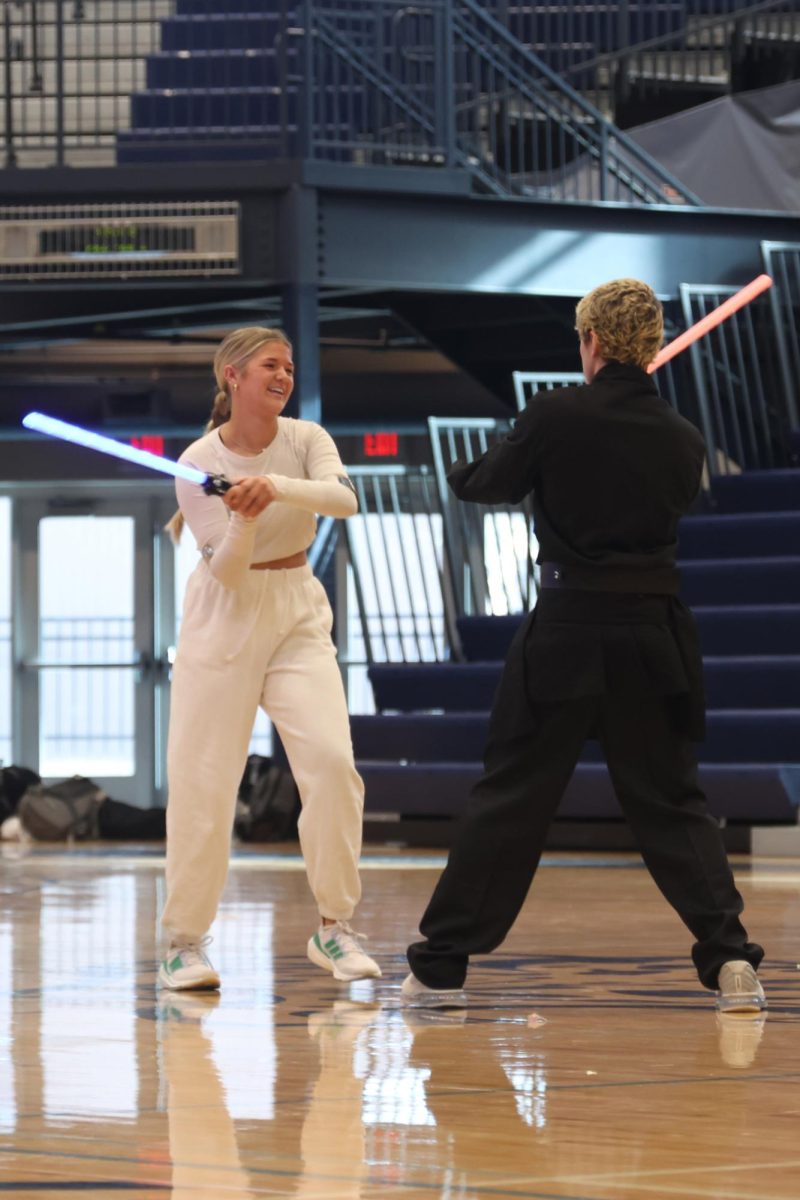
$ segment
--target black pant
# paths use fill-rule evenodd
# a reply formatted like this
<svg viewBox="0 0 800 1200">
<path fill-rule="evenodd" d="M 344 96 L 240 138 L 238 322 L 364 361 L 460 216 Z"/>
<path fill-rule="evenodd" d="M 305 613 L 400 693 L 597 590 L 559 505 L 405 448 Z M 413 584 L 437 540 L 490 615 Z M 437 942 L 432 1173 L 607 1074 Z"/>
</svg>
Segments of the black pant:
<svg viewBox="0 0 800 1200">
<path fill-rule="evenodd" d="M 494 726 L 486 752 L 484 775 L 474 788 L 447 863 L 419 927 L 426 941 L 409 946 L 408 960 L 415 976 L 428 987 L 445 989 L 462 987 L 470 954 L 490 952 L 504 940 L 526 898 L 542 852 L 548 828 L 587 737 L 594 732 L 600 738 L 616 794 L 655 882 L 697 940 L 691 953 L 702 984 L 715 989 L 720 965 L 729 960 L 748 960 L 755 968 L 763 956 L 763 948 L 750 942 L 738 916 L 744 906 L 733 880 L 719 828 L 698 785 L 693 745 L 671 724 L 668 698 L 605 695 L 535 706 L 536 725 L 531 733 L 505 740 Z"/>
</svg>

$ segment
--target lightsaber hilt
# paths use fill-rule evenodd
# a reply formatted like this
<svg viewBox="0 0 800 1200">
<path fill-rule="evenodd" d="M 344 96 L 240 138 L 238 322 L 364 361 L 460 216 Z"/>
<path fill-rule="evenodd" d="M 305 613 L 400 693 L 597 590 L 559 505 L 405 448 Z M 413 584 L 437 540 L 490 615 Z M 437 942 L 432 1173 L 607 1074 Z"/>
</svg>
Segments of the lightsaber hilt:
<svg viewBox="0 0 800 1200">
<path fill-rule="evenodd" d="M 206 494 L 222 496 L 234 486 L 232 482 L 220 475 L 207 475 L 206 479 L 201 485 Z"/>
</svg>

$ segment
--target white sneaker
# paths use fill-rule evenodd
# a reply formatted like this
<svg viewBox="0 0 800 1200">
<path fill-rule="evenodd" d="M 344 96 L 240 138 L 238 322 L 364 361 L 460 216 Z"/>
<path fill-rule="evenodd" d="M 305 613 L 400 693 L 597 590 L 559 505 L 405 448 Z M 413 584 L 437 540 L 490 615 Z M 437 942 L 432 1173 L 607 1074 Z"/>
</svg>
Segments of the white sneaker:
<svg viewBox="0 0 800 1200">
<path fill-rule="evenodd" d="M 717 997 L 717 1008 L 720 1013 L 735 1012 L 761 1012 L 767 1005 L 765 994 L 754 969 L 749 963 L 743 960 L 735 960 L 724 963 L 719 972 Z"/>
<path fill-rule="evenodd" d="M 381 976 L 382 972 L 378 964 L 364 952 L 359 942 L 365 940 L 364 935 L 356 934 L 346 922 L 338 921 L 333 924 L 320 927 L 316 933 L 310 938 L 307 947 L 307 953 L 311 962 L 331 972 L 336 980 L 348 981 Z"/>
<path fill-rule="evenodd" d="M 172 990 L 215 989 L 220 987 L 220 978 L 203 949 L 211 940 L 208 936 L 198 941 L 177 943 L 172 943 L 160 966 L 158 978 L 161 985 Z"/>
<path fill-rule="evenodd" d="M 429 988 L 410 973 L 403 982 L 400 991 L 402 1003 L 407 1007 L 426 1008 L 466 1008 L 468 1003 L 466 993 L 463 989 L 442 989 L 438 990 Z"/>
</svg>

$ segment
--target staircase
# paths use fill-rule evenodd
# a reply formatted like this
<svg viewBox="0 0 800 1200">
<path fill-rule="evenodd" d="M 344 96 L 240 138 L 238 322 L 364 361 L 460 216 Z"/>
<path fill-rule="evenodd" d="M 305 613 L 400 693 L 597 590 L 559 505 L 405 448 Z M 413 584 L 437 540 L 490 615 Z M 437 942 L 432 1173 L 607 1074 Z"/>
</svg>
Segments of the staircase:
<svg viewBox="0 0 800 1200">
<path fill-rule="evenodd" d="M 130 128 L 118 132 L 117 155 L 119 163 L 309 158 L 366 166 L 407 165 L 464 169 L 478 192 L 550 199 L 696 204 L 698 200 L 522 44 L 476 0 L 449 0 L 419 8 L 394 0 L 309 0 L 292 10 L 283 2 L 266 6 L 256 0 L 176 0 L 176 12 L 161 21 L 161 49 L 146 56 L 147 87 L 132 94 Z"/>
<path fill-rule="evenodd" d="M 707 740 L 699 748 L 701 781 L 716 817 L 745 825 L 796 824 L 800 802 L 800 470 L 789 469 L 722 477 L 714 481 L 712 512 L 684 519 L 679 537 L 684 597 L 696 614 L 704 656 L 709 712 Z M 461 617 L 459 628 L 466 661 L 435 664 L 375 664 L 369 669 L 379 715 L 352 717 L 357 764 L 367 783 L 367 813 L 389 812 L 408 817 L 453 816 L 462 810 L 469 788 L 479 776 L 489 709 L 506 651 L 521 617 Z M 598 821 L 619 819 L 620 814 L 597 743 L 588 743 L 559 810 L 559 819 Z"/>
</svg>

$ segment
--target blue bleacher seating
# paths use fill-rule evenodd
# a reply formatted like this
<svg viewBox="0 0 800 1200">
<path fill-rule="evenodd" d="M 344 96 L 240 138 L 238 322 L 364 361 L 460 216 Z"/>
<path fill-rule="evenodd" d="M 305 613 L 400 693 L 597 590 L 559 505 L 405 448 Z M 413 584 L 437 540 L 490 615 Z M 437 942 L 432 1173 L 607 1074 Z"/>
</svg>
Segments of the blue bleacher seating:
<svg viewBox="0 0 800 1200">
<path fill-rule="evenodd" d="M 357 759 L 392 759 L 399 762 L 480 761 L 488 729 L 488 714 L 459 712 L 432 716 L 422 713 L 383 714 L 379 716 L 352 716 L 351 721 L 354 749 Z M 800 761 L 800 707 L 750 710 L 713 710 L 709 711 L 707 736 L 702 748 L 702 761 L 712 763 L 767 763 Z M 582 761 L 601 761 L 601 752 L 598 742 L 588 742 L 582 756 Z"/>
<path fill-rule="evenodd" d="M 299 83 L 300 63 L 295 35 L 300 35 L 299 14 L 258 0 L 176 0 L 174 13 L 160 21 L 161 48 L 146 58 L 146 89 L 132 95 L 131 128 L 117 135 L 118 162 L 211 160 L 294 154 L 295 97 L 288 97 L 288 110 L 281 110 L 271 89 L 283 84 Z M 566 64 L 587 60 L 626 44 L 681 29 L 686 22 L 683 0 L 634 0 L 626 7 L 628 24 L 621 23 L 616 2 L 581 3 L 579 10 L 565 0 L 542 6 L 520 4 L 495 8 L 495 15 L 506 21 L 511 33 L 560 74 Z M 399 22 L 394 12 L 361 10 L 357 21 L 344 16 L 341 30 L 345 45 L 358 49 L 362 42 L 372 63 L 377 43 L 384 47 L 389 74 L 424 57 L 429 26 L 409 9 Z M 328 55 L 315 56 L 315 97 L 326 86 L 336 90 L 337 103 L 329 108 L 328 120 L 337 130 L 318 129 L 319 137 L 351 145 L 362 125 L 362 96 L 341 97 L 341 73 L 350 70 Z M 459 101 L 474 104 L 479 93 L 497 90 L 494 68 L 486 64 L 484 77 L 477 77 L 473 65 L 458 86 Z M 430 83 L 414 82 L 413 73 L 401 83 L 410 100 L 420 99 L 424 107 L 431 102 Z M 292 129 L 283 143 L 278 125 L 282 116 Z M 581 77 L 580 87 L 593 85 L 594 71 Z M 262 146 L 250 145 L 263 129 Z"/>
<path fill-rule="evenodd" d="M 296 50 L 291 50 L 280 64 L 275 50 L 251 48 L 228 50 L 196 50 L 181 54 L 165 52 L 149 54 L 146 61 L 146 89 L 197 89 L 239 87 L 250 88 L 278 86 L 281 79 L 281 70 L 285 68 L 288 78 L 296 78 L 298 56 Z"/>
<path fill-rule="evenodd" d="M 740 655 L 745 652 L 758 655 L 800 654 L 800 604 L 763 604 L 728 606 L 695 606 L 694 611 L 704 655 Z M 504 657 L 520 621 L 520 616 L 504 617 L 468 617 L 459 619 L 458 626 L 464 652 L 472 661 L 489 661 Z"/>
<path fill-rule="evenodd" d="M 500 678 L 502 662 L 460 662 L 456 663 L 375 664 L 368 670 L 378 711 L 422 712 L 476 712 L 489 710 Z M 706 656 L 704 660 L 706 690 L 709 707 L 713 709 L 755 709 L 800 706 L 800 655 L 742 655 L 738 656 Z"/>
<path fill-rule="evenodd" d="M 800 471 L 751 472 L 714 481 L 714 513 L 686 518 L 679 533 L 684 598 L 693 604 L 703 651 L 709 711 L 707 740 L 698 747 L 701 783 L 717 816 L 748 822 L 795 822 L 800 801 Z M 368 810 L 447 815 L 461 812 L 470 786 L 478 779 L 489 710 L 508 647 L 522 617 L 464 617 L 457 622 L 466 661 L 441 664 L 374 664 L 369 671 L 380 716 L 352 718 L 358 765 L 367 783 Z M 616 818 L 620 814 L 597 742 L 588 742 L 558 813 L 563 818 Z"/>
<path fill-rule="evenodd" d="M 161 51 L 230 50 L 253 48 L 274 49 L 276 38 L 282 28 L 282 17 L 276 12 L 266 12 L 262 10 L 253 12 L 231 13 L 218 12 L 205 14 L 199 17 L 193 15 L 168 17 L 161 21 Z"/>
<path fill-rule="evenodd" d="M 357 765 L 366 787 L 367 813 L 399 813 L 409 817 L 455 817 L 461 813 L 470 789 L 480 777 L 481 769 L 479 763 L 449 762 L 410 764 L 401 768 L 389 761 L 360 760 Z M 800 767 L 796 764 L 700 764 L 699 777 L 714 815 L 730 821 L 793 823 L 800 800 Z M 620 819 L 621 812 L 604 764 L 583 762 L 578 764 L 557 812 L 560 819 L 592 821 Z"/>
<path fill-rule="evenodd" d="M 177 16 L 205 17 L 212 15 L 218 16 L 227 13 L 254 14 L 264 14 L 268 9 L 268 0 L 175 0 L 175 12 Z M 275 13 L 279 11 L 280 6 L 276 4 L 272 6 Z"/>
<path fill-rule="evenodd" d="M 716 511 L 722 513 L 784 512 L 791 510 L 800 511 L 800 470 L 788 468 L 777 470 L 754 470 L 743 474 L 720 477 L 715 480 L 713 491 Z"/>
</svg>

